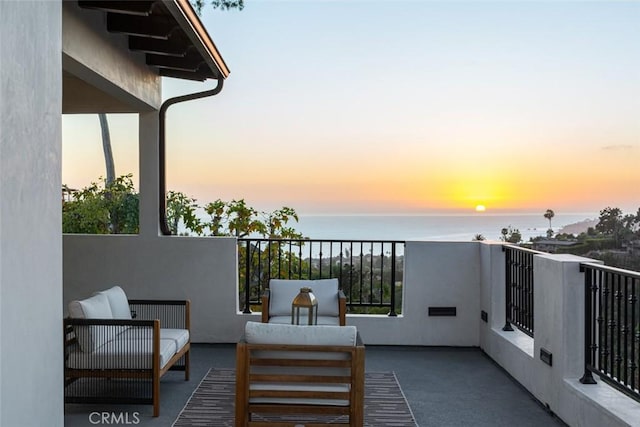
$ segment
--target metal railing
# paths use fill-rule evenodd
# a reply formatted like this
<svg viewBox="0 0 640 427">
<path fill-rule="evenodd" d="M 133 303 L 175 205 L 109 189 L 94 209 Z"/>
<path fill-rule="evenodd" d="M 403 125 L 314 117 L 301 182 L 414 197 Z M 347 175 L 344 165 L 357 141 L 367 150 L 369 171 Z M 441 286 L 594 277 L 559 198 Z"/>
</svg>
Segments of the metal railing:
<svg viewBox="0 0 640 427">
<path fill-rule="evenodd" d="M 592 373 L 596 374 L 604 381 L 635 399 L 640 401 L 640 381 L 638 368 L 640 361 L 640 306 L 638 302 L 640 294 L 640 273 L 596 264 L 581 264 L 580 268 L 585 274 L 585 353 L 585 372 L 580 381 L 585 384 L 595 384 Z"/>
<path fill-rule="evenodd" d="M 512 325 L 514 325 L 524 333 L 532 337 L 534 336 L 534 290 L 533 259 L 534 255 L 543 253 L 537 251 L 511 246 L 502 246 L 505 253 L 505 322 L 504 331 L 513 331 Z"/>
<path fill-rule="evenodd" d="M 347 297 L 347 307 L 349 312 L 384 314 L 395 317 L 401 310 L 401 301 L 404 264 L 404 241 L 287 239 L 239 238 L 238 243 L 239 276 L 240 292 L 240 309 L 245 313 L 251 313 L 252 306 L 259 310 L 260 298 L 270 279 L 311 279 L 338 278 L 340 287 Z"/>
</svg>

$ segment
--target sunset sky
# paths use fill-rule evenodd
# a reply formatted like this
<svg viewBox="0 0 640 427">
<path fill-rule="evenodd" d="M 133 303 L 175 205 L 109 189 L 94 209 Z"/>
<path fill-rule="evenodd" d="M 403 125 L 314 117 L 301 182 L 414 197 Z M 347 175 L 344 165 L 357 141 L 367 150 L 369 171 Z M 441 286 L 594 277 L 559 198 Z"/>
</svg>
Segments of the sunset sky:
<svg viewBox="0 0 640 427">
<path fill-rule="evenodd" d="M 609 205 L 634 213 L 640 203 L 640 2 L 368 1 L 246 1 L 245 10 L 224 12 L 205 9 L 202 18 L 231 71 L 220 96 L 171 107 L 168 116 L 168 188 L 187 193 L 202 202 L 243 198 L 262 211 L 290 205 L 300 213 L 417 213 L 471 211 L 481 203 L 488 212 L 543 212 L 546 208 L 567 212 L 596 212 Z M 63 182 L 73 187 L 83 187 L 105 174 L 97 116 L 65 116 L 63 120 Z M 137 181 L 137 117 L 109 115 L 117 174 L 133 172 Z M 204 90 L 215 85 L 164 79 L 163 98 Z"/>
</svg>

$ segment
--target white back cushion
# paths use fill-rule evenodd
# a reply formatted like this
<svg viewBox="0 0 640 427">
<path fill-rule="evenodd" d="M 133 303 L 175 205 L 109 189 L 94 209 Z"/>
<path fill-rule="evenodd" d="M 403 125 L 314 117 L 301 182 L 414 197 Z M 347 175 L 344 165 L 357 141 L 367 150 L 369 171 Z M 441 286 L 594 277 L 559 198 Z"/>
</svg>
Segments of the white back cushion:
<svg viewBox="0 0 640 427">
<path fill-rule="evenodd" d="M 253 322 L 247 322 L 245 326 L 245 339 L 247 343 L 256 344 L 274 344 L 297 345 L 325 345 L 348 346 L 355 346 L 356 342 L 357 330 L 356 326 L 332 326 L 326 325 L 306 326 Z"/>
<path fill-rule="evenodd" d="M 131 319 L 131 313 L 127 297 L 123 289 L 119 286 L 113 286 L 112 288 L 99 292 L 95 293 L 94 295 L 100 294 L 104 294 L 108 298 L 109 304 L 111 308 L 113 319 Z"/>
<path fill-rule="evenodd" d="M 71 318 L 90 319 L 113 319 L 112 311 L 107 296 L 103 294 L 97 294 L 89 298 L 82 300 L 71 301 L 69 304 L 69 313 Z"/>
<path fill-rule="evenodd" d="M 71 318 L 88 319 L 113 319 L 111 308 L 107 296 L 103 294 L 98 294 L 83 300 L 70 301 L 69 306 L 69 314 Z M 76 336 L 82 352 L 92 352 L 107 342 L 113 339 L 119 330 L 112 326 L 99 325 L 93 326 L 80 326 L 75 328 Z"/>
<path fill-rule="evenodd" d="M 291 306 L 293 299 L 299 294 L 301 287 L 309 287 L 316 298 L 318 303 L 318 316 L 339 316 L 338 295 L 338 289 L 339 285 L 337 277 L 332 279 L 301 280 L 271 279 L 269 283 L 270 294 L 269 301 L 269 310 L 270 316 L 291 316 Z"/>
</svg>

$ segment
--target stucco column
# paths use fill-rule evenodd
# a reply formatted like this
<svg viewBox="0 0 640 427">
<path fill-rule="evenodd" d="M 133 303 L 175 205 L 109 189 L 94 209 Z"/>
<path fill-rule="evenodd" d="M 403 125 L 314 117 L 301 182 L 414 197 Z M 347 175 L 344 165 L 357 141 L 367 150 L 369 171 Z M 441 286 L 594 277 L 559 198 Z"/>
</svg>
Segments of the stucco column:
<svg viewBox="0 0 640 427">
<path fill-rule="evenodd" d="M 63 426 L 62 270 L 61 151 L 62 68 L 61 61 L 61 2 L 0 2 L 0 129 L 0 426 Z"/>
<path fill-rule="evenodd" d="M 158 140 L 159 116 L 157 111 L 152 111 L 139 114 L 139 145 L 140 203 L 139 208 L 140 236 L 158 236 L 160 232 L 159 223 L 158 207 L 159 203 L 159 186 L 158 182 L 159 176 L 159 167 L 158 163 L 159 159 Z"/>
</svg>

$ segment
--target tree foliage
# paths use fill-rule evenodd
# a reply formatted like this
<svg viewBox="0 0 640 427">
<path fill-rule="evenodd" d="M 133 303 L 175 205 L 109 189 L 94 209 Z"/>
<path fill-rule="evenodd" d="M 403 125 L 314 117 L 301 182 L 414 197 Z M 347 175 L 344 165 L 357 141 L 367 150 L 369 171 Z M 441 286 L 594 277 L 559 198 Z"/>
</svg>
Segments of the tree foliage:
<svg viewBox="0 0 640 427">
<path fill-rule="evenodd" d="M 196 199 L 178 191 L 168 191 L 167 196 L 167 220 L 169 228 L 173 234 L 204 236 L 231 236 L 238 237 L 259 236 L 265 238 L 278 238 L 301 239 L 303 235 L 290 226 L 291 222 L 300 220 L 294 208 L 285 207 L 269 212 L 263 212 L 247 205 L 244 199 L 228 201 L 217 200 L 200 206 Z M 134 234 L 139 232 L 139 196 L 134 188 L 131 174 L 116 178 L 110 185 L 104 178 L 100 178 L 98 183 L 93 183 L 79 191 L 71 192 L 70 200 L 63 200 L 63 233 L 112 234 L 125 233 Z"/>
<path fill-rule="evenodd" d="M 212 0 L 210 3 L 214 9 L 227 10 L 235 9 L 239 10 L 243 10 L 244 6 L 244 0 Z M 206 3 L 206 0 L 190 0 L 190 2 L 196 11 L 200 15 L 202 12 L 202 10 Z"/>
<path fill-rule="evenodd" d="M 63 215 L 63 233 L 112 234 L 134 234 L 139 232 L 139 199 L 132 182 L 132 174 L 117 177 L 112 183 L 107 183 L 105 178 L 100 178 L 98 183 L 94 182 L 81 190 L 72 192 L 70 200 L 63 201 L 62 211 Z"/>
<path fill-rule="evenodd" d="M 595 225 L 595 230 L 600 233 L 612 237 L 615 241 L 618 247 L 622 242 L 636 239 L 640 239 L 640 207 L 636 214 L 630 214 L 624 215 L 620 208 L 606 207 L 600 211 L 599 222 Z"/>
<path fill-rule="evenodd" d="M 522 241 L 522 236 L 518 228 L 513 228 L 510 224 L 509 226 L 501 230 L 501 240 L 505 242 L 516 244 Z"/>
</svg>

